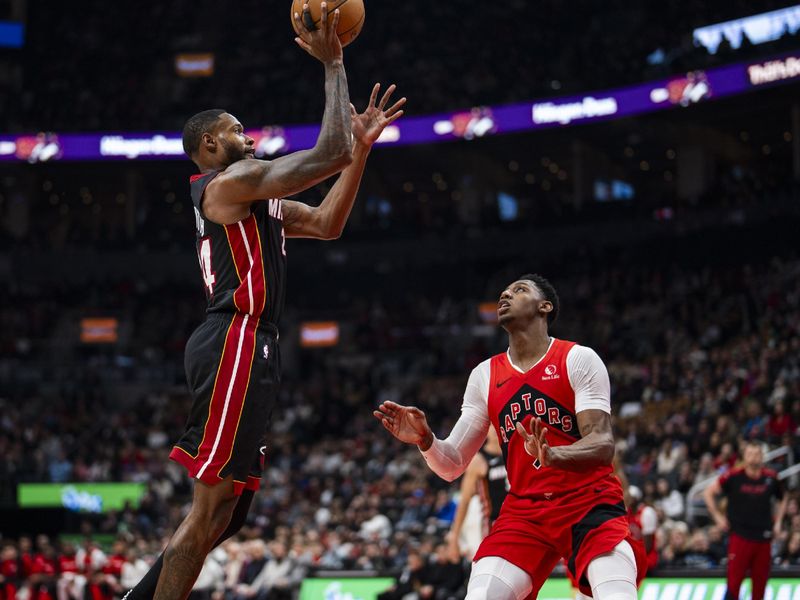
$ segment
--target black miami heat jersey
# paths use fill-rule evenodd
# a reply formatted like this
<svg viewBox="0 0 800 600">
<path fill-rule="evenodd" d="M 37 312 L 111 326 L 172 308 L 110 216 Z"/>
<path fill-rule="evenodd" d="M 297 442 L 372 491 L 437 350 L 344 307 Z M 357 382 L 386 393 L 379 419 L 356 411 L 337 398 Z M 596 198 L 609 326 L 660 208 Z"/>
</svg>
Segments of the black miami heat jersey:
<svg viewBox="0 0 800 600">
<path fill-rule="evenodd" d="M 253 203 L 248 217 L 236 223 L 228 225 L 219 225 L 204 218 L 202 210 L 202 197 L 207 186 L 219 172 L 212 172 L 191 176 L 190 182 L 196 220 L 196 247 L 208 303 L 207 313 L 238 313 L 256 317 L 260 322 L 278 324 L 283 309 L 286 284 L 286 257 L 281 205 L 281 199 L 267 199 Z"/>
<path fill-rule="evenodd" d="M 486 478 L 479 483 L 479 495 L 484 508 L 484 512 L 488 518 L 490 523 L 497 519 L 503 502 L 506 496 L 509 486 L 504 456 L 501 454 L 493 455 L 481 448 L 479 451 L 487 463 L 487 473 Z"/>
</svg>

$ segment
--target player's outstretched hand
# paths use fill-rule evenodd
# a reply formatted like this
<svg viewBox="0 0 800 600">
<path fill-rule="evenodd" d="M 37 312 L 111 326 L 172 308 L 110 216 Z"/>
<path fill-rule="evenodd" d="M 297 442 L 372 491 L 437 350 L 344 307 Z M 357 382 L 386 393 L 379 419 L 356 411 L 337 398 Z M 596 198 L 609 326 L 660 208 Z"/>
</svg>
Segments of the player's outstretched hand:
<svg viewBox="0 0 800 600">
<path fill-rule="evenodd" d="M 372 413 L 393 436 L 402 442 L 410 444 L 421 445 L 432 438 L 432 433 L 427 423 L 425 415 L 421 410 L 415 407 L 406 407 L 390 401 L 385 401 Z"/>
<path fill-rule="evenodd" d="M 546 440 L 547 428 L 543 424 L 541 418 L 537 417 L 530 420 L 531 428 L 530 433 L 520 421 L 516 422 L 516 430 L 523 438 L 526 452 L 535 458 L 538 458 L 542 466 L 549 466 L 551 459 L 551 450 Z"/>
<path fill-rule="evenodd" d="M 380 83 L 376 83 L 372 91 L 368 105 L 363 113 L 358 113 L 351 103 L 352 131 L 355 141 L 369 147 L 378 139 L 385 128 L 402 116 L 404 112 L 401 108 L 406 103 L 406 98 L 402 97 L 390 107 L 385 108 L 396 88 L 395 84 L 390 85 L 378 103 L 376 104 L 377 97 L 381 87 Z"/>
<path fill-rule="evenodd" d="M 305 51 L 325 64 L 330 64 L 343 61 L 342 46 L 337 34 L 337 28 L 340 16 L 339 9 L 334 10 L 331 16 L 328 12 L 326 2 L 321 2 L 321 14 L 319 27 L 313 30 L 305 25 L 309 24 L 313 28 L 313 22 L 310 15 L 308 3 L 304 4 L 302 8 L 303 14 L 295 12 L 293 16 L 298 31 L 306 31 L 305 35 L 296 37 L 295 42 Z"/>
</svg>

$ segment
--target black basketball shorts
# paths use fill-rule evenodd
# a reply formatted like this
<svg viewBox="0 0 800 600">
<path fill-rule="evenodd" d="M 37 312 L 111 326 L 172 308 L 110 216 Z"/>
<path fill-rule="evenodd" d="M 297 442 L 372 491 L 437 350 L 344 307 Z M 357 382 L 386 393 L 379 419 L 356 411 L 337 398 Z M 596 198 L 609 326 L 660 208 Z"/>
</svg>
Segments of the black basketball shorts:
<svg viewBox="0 0 800 600">
<path fill-rule="evenodd" d="M 231 476 L 237 496 L 245 489 L 258 490 L 264 465 L 267 432 L 280 381 L 280 361 L 276 327 L 271 324 L 259 323 L 257 318 L 247 314 L 212 313 L 192 334 L 185 348 L 185 369 L 193 403 L 185 432 L 171 452 L 169 457 L 187 468 L 190 476 L 212 486 Z"/>
</svg>

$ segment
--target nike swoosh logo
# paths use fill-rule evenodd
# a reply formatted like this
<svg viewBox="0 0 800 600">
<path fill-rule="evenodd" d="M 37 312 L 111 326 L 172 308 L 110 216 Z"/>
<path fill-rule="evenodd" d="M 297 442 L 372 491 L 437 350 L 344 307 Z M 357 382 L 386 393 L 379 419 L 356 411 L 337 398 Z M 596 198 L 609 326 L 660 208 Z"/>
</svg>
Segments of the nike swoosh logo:
<svg viewBox="0 0 800 600">
<path fill-rule="evenodd" d="M 500 388 L 501 387 L 511 379 L 511 377 L 510 377 L 500 382 L 496 383 L 496 388 Z"/>
</svg>

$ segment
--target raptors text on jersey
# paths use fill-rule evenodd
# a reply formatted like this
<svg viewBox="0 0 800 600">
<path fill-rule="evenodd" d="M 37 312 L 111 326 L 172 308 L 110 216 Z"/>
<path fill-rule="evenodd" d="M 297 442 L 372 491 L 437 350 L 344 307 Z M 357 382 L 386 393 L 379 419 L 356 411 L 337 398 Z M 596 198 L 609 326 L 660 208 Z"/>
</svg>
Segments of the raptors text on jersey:
<svg viewBox="0 0 800 600">
<path fill-rule="evenodd" d="M 552 447 L 569 445 L 582 438 L 577 424 L 576 395 L 570 380 L 567 357 L 576 343 L 553 339 L 550 347 L 541 360 L 524 373 L 513 365 L 507 353 L 496 355 L 489 361 L 490 371 L 488 385 L 488 410 L 491 423 L 496 429 L 506 461 L 511 494 L 524 497 L 541 496 L 546 498 L 588 486 L 609 476 L 613 471 L 610 465 L 592 468 L 579 472 L 544 466 L 525 451 L 523 438 L 515 433 L 517 421 L 530 430 L 530 420 L 539 416 L 547 428 L 547 442 Z"/>
</svg>

